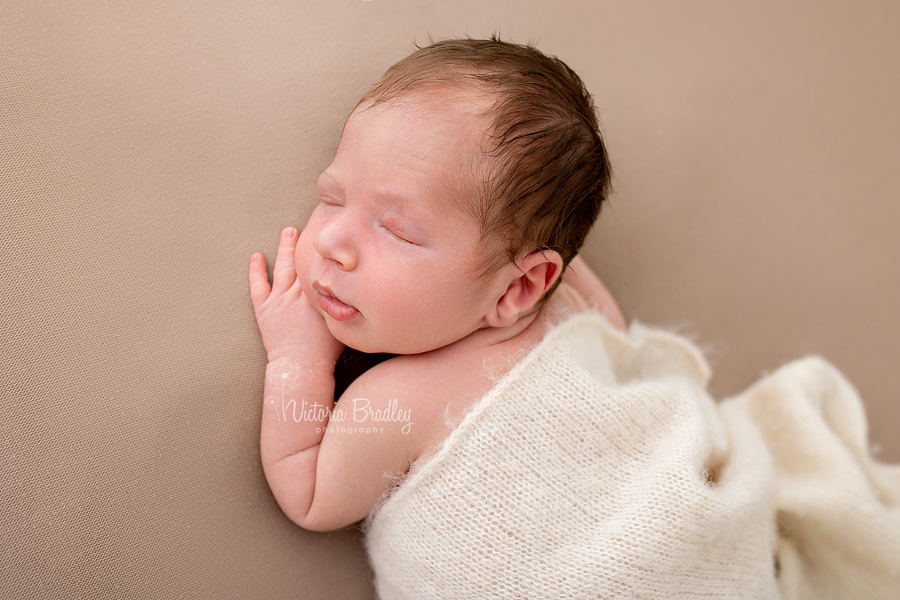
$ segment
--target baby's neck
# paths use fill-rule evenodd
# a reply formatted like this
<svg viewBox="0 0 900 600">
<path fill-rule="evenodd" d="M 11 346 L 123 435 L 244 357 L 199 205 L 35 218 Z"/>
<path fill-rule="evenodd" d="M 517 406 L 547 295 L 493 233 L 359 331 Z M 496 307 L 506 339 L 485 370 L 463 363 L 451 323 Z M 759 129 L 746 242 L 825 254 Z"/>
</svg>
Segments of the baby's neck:
<svg viewBox="0 0 900 600">
<path fill-rule="evenodd" d="M 544 316 L 543 308 L 520 317 L 515 323 L 505 327 L 498 327 L 484 326 L 474 331 L 464 338 L 439 350 L 471 352 L 520 341 L 528 343 L 532 338 L 535 343 L 541 339 L 548 325 Z"/>
</svg>

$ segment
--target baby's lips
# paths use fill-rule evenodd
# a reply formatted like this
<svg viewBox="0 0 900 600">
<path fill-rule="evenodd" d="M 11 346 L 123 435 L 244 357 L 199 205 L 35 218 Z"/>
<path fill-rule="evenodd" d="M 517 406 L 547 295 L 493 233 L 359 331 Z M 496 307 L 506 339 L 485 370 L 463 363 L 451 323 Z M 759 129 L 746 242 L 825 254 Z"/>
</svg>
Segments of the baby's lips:
<svg viewBox="0 0 900 600">
<path fill-rule="evenodd" d="M 328 290 L 317 285 L 314 285 L 319 306 L 326 314 L 335 320 L 340 321 L 346 321 L 351 319 L 359 313 L 358 309 L 343 302 L 330 294 Z"/>
</svg>

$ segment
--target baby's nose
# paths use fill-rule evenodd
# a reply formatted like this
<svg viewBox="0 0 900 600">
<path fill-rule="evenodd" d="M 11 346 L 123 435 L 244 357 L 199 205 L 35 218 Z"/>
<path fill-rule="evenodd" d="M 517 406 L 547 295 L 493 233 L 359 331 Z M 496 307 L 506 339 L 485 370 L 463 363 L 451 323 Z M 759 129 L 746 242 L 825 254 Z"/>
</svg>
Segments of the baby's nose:
<svg viewBox="0 0 900 600">
<path fill-rule="evenodd" d="M 358 263 L 358 250 L 356 242 L 356 237 L 348 223 L 343 223 L 338 219 L 332 219 L 318 233 L 315 238 L 313 244 L 317 252 L 324 258 L 335 262 L 341 270 L 348 271 L 355 269 Z"/>
</svg>

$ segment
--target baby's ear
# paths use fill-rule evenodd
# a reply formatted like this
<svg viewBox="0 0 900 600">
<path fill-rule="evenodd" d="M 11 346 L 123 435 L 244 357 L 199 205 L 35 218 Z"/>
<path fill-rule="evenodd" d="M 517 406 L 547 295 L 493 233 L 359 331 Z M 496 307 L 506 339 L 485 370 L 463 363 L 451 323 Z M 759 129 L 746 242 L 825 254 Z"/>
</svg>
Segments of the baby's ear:
<svg viewBox="0 0 900 600">
<path fill-rule="evenodd" d="M 563 263 L 561 256 L 557 252 L 550 250 L 532 252 L 517 263 L 507 266 L 503 271 L 509 282 L 506 290 L 491 311 L 485 318 L 487 324 L 493 327 L 504 327 L 512 325 L 522 316 L 530 311 L 561 274 Z"/>
</svg>

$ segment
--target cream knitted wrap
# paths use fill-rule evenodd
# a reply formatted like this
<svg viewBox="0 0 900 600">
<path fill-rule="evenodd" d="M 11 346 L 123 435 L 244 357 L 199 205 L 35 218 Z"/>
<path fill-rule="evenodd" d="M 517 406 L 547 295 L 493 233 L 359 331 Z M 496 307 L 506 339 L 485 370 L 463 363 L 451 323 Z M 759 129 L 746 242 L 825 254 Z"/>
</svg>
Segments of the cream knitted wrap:
<svg viewBox="0 0 900 600">
<path fill-rule="evenodd" d="M 766 378 L 740 396 L 716 405 L 704 390 L 710 371 L 698 349 L 674 334 L 634 325 L 623 335 L 594 313 L 581 313 L 559 324 L 466 415 L 435 456 L 415 469 L 372 514 L 366 524 L 368 548 L 380 599 L 571 598 L 900 598 L 900 470 L 874 462 L 867 452 L 865 414 L 854 390 L 833 367 L 816 357 L 792 363 Z"/>
</svg>

